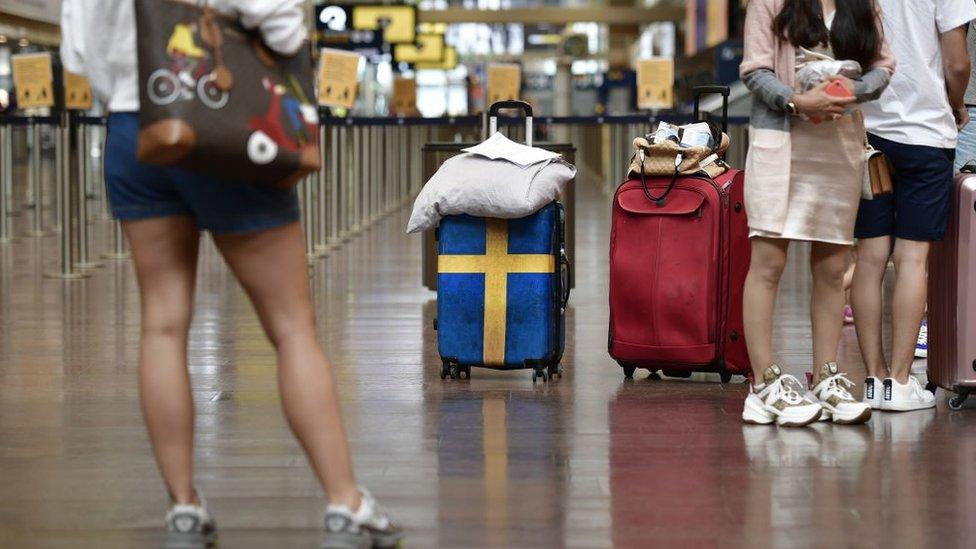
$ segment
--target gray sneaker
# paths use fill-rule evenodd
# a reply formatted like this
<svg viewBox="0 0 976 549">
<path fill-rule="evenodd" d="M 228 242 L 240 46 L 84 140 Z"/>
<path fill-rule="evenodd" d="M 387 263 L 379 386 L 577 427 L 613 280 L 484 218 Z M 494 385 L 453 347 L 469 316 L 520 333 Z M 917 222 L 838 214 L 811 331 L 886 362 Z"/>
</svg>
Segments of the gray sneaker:
<svg viewBox="0 0 976 549">
<path fill-rule="evenodd" d="M 201 498 L 201 505 L 183 504 L 173 505 L 166 516 L 167 534 L 163 545 L 164 549 L 193 549 L 211 547 L 216 541 L 217 535 L 215 522 L 206 509 L 205 504 Z"/>
<path fill-rule="evenodd" d="M 345 505 L 328 505 L 325 516 L 325 535 L 321 549 L 384 549 L 398 547 L 404 536 L 402 529 L 392 521 L 378 505 L 369 492 L 360 487 L 361 501 L 359 509 L 354 512 Z"/>
</svg>

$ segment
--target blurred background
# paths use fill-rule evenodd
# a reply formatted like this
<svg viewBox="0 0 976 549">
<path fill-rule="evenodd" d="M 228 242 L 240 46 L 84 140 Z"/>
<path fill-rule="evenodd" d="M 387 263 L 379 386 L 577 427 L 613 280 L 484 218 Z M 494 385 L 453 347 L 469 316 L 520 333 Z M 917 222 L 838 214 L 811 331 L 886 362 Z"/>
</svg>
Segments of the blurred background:
<svg viewBox="0 0 976 549">
<path fill-rule="evenodd" d="M 520 98 L 531 103 L 539 114 L 551 116 L 623 115 L 639 112 L 637 77 L 640 61 L 652 59 L 673 61 L 673 100 L 678 107 L 689 100 L 691 87 L 700 84 L 733 84 L 741 57 L 741 24 L 745 0 L 426 0 L 398 2 L 309 1 L 307 7 L 313 47 L 349 50 L 361 54 L 358 98 L 350 113 L 357 116 L 420 115 L 425 117 L 456 116 L 479 113 L 485 108 L 489 67 L 499 63 L 518 67 Z M 58 49 L 60 0 L 4 0 L 0 13 L 0 110 L 8 111 L 16 107 L 12 97 L 11 54 Z M 414 81 L 416 101 L 397 110 L 394 98 L 397 78 Z"/>
</svg>

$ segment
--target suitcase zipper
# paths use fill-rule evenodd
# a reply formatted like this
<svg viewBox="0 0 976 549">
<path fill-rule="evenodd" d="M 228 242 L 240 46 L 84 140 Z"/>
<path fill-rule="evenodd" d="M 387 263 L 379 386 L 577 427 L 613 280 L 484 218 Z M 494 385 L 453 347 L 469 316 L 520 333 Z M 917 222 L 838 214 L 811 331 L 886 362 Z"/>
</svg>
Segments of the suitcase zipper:
<svg viewBox="0 0 976 549">
<path fill-rule="evenodd" d="M 716 191 L 720 199 L 721 210 L 719 221 L 719 261 L 717 261 L 717 301 L 719 308 L 716 318 L 715 329 L 717 359 L 724 358 L 725 336 L 722 325 L 728 305 L 725 295 L 729 294 L 723 284 L 723 259 L 727 259 L 731 265 L 731 246 L 726 246 L 725 235 L 725 227 L 728 223 L 727 215 L 728 195 L 724 188 L 706 173 L 702 172 L 692 177 L 708 182 Z"/>
</svg>

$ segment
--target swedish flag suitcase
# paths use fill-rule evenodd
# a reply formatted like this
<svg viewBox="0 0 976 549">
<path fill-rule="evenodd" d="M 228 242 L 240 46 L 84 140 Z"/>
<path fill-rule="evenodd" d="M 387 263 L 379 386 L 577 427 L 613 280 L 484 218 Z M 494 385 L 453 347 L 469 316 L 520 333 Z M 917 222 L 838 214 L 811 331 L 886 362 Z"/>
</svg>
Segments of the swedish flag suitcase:
<svg viewBox="0 0 976 549">
<path fill-rule="evenodd" d="M 565 252 L 564 210 L 561 204 L 553 202 L 529 217 L 511 220 L 474 217 L 465 215 L 444 217 L 438 229 L 438 279 L 437 322 L 439 354 L 442 360 L 441 378 L 470 378 L 470 367 L 475 366 L 502 369 L 533 369 L 533 381 L 540 378 L 544 381 L 561 373 L 560 363 L 565 343 L 565 308 L 569 295 L 569 266 Z"/>
</svg>

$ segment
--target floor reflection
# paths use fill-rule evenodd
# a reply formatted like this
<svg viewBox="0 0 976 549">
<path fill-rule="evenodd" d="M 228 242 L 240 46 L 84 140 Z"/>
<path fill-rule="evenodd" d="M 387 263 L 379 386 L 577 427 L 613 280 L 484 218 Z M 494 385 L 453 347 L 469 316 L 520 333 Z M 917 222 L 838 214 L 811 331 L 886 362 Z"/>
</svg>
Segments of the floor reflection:
<svg viewBox="0 0 976 549">
<path fill-rule="evenodd" d="M 614 545 L 619 547 L 676 546 L 733 546 L 766 547 L 803 546 L 830 547 L 927 547 L 939 539 L 939 546 L 971 547 L 976 528 L 969 518 L 976 502 L 976 475 L 973 471 L 976 444 L 971 421 L 946 410 L 905 413 L 877 413 L 867 426 L 838 426 L 826 422 L 800 429 L 742 425 L 738 418 L 744 387 L 720 386 L 716 384 L 658 381 L 623 384 L 610 404 L 610 482 Z"/>
<path fill-rule="evenodd" d="M 478 546 L 515 547 L 561 546 L 565 476 L 559 463 L 558 433 L 562 432 L 562 413 L 548 398 L 532 391 L 488 391 L 483 393 L 466 393 L 446 394 L 436 405 L 438 420 L 438 476 L 439 503 L 438 522 L 443 525 L 463 523 L 465 528 L 439 528 L 438 545 L 444 547 Z"/>
</svg>

